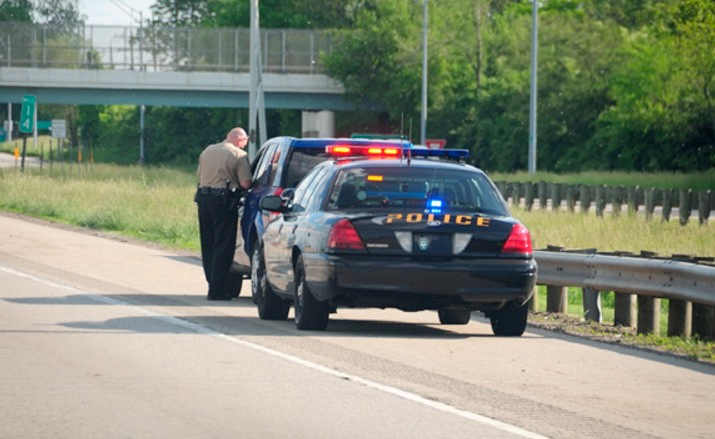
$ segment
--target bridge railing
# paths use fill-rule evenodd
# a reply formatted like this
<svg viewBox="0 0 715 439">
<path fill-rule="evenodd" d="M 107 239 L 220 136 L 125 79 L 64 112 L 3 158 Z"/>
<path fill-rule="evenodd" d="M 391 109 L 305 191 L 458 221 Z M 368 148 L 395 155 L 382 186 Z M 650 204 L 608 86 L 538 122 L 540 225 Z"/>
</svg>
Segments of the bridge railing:
<svg viewBox="0 0 715 439">
<path fill-rule="evenodd" d="M 20 22 L 0 22 L 0 66 L 15 67 L 128 70 L 141 71 L 183 71 L 248 72 L 250 67 L 250 30 L 246 28 L 179 28 L 147 26 L 85 26 L 68 30 L 60 30 L 46 25 Z M 262 67 L 264 72 L 275 73 L 324 73 L 321 55 L 332 51 L 332 37 L 329 31 L 264 29 L 260 33 Z"/>
</svg>

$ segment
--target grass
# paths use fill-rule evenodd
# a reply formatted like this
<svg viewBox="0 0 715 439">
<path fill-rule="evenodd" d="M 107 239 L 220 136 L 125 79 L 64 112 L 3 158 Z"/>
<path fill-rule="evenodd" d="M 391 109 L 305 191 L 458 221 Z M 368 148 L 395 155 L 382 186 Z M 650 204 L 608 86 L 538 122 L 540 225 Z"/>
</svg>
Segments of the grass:
<svg viewBox="0 0 715 439">
<path fill-rule="evenodd" d="M 666 222 L 654 217 L 651 221 L 639 216 L 627 215 L 597 217 L 593 212 L 588 214 L 534 210 L 529 211 L 516 207 L 512 207 L 512 214 L 522 221 L 531 232 L 534 248 L 542 249 L 550 245 L 573 249 L 595 248 L 600 252 L 630 251 L 638 254 L 642 250 L 654 252 L 662 256 L 670 256 L 674 254 L 681 254 L 702 257 L 715 257 L 715 232 L 710 224 L 699 225 L 696 219 L 681 227 L 677 219 Z"/>
<path fill-rule="evenodd" d="M 196 178 L 192 171 L 161 167 L 117 166 L 104 164 L 60 165 L 56 163 L 51 169 L 46 165 L 43 170 L 28 167 L 23 173 L 14 168 L 0 169 L 0 210 L 16 212 L 62 223 L 100 230 L 153 242 L 171 248 L 198 252 L 200 248 L 196 211 L 193 200 Z M 544 248 L 549 244 L 573 249 L 597 247 L 599 251 L 628 251 L 637 253 L 643 250 L 653 251 L 662 255 L 685 254 L 696 256 L 715 256 L 715 234 L 710 224 L 699 225 L 694 221 L 682 227 L 677 221 L 664 222 L 658 219 L 647 221 L 643 217 L 626 215 L 598 217 L 594 214 L 525 210 L 512 206 L 513 214 L 525 223 L 531 232 L 535 248 Z M 648 336 L 638 335 L 630 328 L 613 328 L 613 293 L 602 294 L 603 321 L 611 325 L 582 321 L 581 289 L 569 288 L 569 315 L 556 315 L 545 313 L 545 287 L 539 287 L 541 309 L 530 318 L 533 323 L 553 329 L 625 344 L 674 353 L 702 361 L 715 363 L 715 342 L 693 338 L 667 337 L 667 300 L 662 303 L 661 334 Z"/>
<path fill-rule="evenodd" d="M 93 229 L 114 232 L 180 249 L 199 250 L 195 207 L 192 200 L 195 183 L 195 177 L 187 172 L 165 168 L 122 167 L 107 165 L 94 165 L 90 167 L 75 165 L 65 165 L 41 172 L 36 169 L 27 168 L 23 174 L 14 169 L 0 171 L 0 209 Z"/>
<path fill-rule="evenodd" d="M 715 364 L 715 341 L 701 338 L 697 336 L 687 337 L 667 337 L 668 325 L 668 310 L 669 302 L 666 298 L 661 300 L 660 313 L 660 332 L 656 334 L 638 334 L 635 328 L 627 328 L 614 326 L 614 312 L 615 292 L 601 292 L 602 322 L 585 321 L 583 317 L 582 293 L 580 288 L 568 288 L 568 314 L 551 313 L 546 311 L 547 295 L 545 286 L 538 286 L 537 291 L 537 310 L 530 315 L 529 322 L 533 325 L 551 330 L 593 339 L 605 342 L 665 353 L 705 363 Z"/>
</svg>

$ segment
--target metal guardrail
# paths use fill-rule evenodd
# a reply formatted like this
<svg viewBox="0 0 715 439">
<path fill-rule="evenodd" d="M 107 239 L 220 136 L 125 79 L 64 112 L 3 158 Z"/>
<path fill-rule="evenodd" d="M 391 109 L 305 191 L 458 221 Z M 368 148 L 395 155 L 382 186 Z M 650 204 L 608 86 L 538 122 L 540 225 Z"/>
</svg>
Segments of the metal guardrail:
<svg viewBox="0 0 715 439">
<path fill-rule="evenodd" d="M 711 306 L 715 306 L 715 267 L 672 260 L 658 260 L 621 256 L 609 256 L 597 254 L 579 254 L 560 252 L 534 251 L 538 266 L 538 284 L 545 285 L 585 287 L 603 291 L 613 291 L 665 298 L 677 299 Z"/>
<path fill-rule="evenodd" d="M 250 28 L 178 28 L 151 26 L 83 26 L 73 29 L 59 29 L 47 25 L 19 22 L 0 22 L 0 65 L 7 67 L 157 71 L 173 71 L 248 72 L 250 67 Z M 289 30 L 273 29 L 262 29 L 260 34 L 263 71 L 267 73 L 324 73 L 321 56 L 332 51 L 332 35 L 326 31 L 293 29 Z"/>
<path fill-rule="evenodd" d="M 559 295 L 554 302 L 550 296 L 549 302 L 565 304 L 565 287 L 581 287 L 584 292 L 584 314 L 598 317 L 589 319 L 600 321 L 600 301 L 597 294 L 601 291 L 616 292 L 615 324 L 637 327 L 639 333 L 658 333 L 660 324 L 660 298 L 670 299 L 668 323 L 668 334 L 689 336 L 693 333 L 709 338 L 715 338 L 715 265 L 707 265 L 670 259 L 653 259 L 628 256 L 617 256 L 540 250 L 533 252 L 538 265 L 537 284 L 547 286 L 547 294 Z M 564 312 L 559 309 L 546 309 L 550 311 Z M 637 307 L 637 319 L 632 317 Z M 598 308 L 597 312 L 593 313 L 594 308 Z"/>
</svg>

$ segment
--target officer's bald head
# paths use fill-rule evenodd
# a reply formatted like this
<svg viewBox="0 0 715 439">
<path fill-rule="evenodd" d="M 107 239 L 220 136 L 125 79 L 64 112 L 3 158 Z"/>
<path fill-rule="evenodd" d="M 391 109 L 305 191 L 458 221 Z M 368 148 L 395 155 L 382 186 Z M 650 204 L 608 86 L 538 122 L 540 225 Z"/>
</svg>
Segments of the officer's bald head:
<svg viewBox="0 0 715 439">
<path fill-rule="evenodd" d="M 239 127 L 236 127 L 229 131 L 227 135 L 226 140 L 231 143 L 237 147 L 242 148 L 247 144 L 248 137 L 244 129 Z"/>
</svg>

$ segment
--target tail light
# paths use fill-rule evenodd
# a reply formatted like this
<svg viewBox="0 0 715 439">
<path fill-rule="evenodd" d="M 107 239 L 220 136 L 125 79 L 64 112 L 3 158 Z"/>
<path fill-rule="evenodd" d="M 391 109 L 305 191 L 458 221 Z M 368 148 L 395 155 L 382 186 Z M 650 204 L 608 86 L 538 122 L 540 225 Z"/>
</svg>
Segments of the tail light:
<svg viewBox="0 0 715 439">
<path fill-rule="evenodd" d="M 511 254 L 522 254 L 531 255 L 533 252 L 532 243 L 528 229 L 520 223 L 513 226 L 513 227 L 502 249 L 502 254 L 506 253 Z"/>
<path fill-rule="evenodd" d="M 365 247 L 363 242 L 352 223 L 348 220 L 343 218 L 334 224 L 329 234 L 328 241 L 328 250 L 357 250 L 364 251 Z"/>
</svg>

